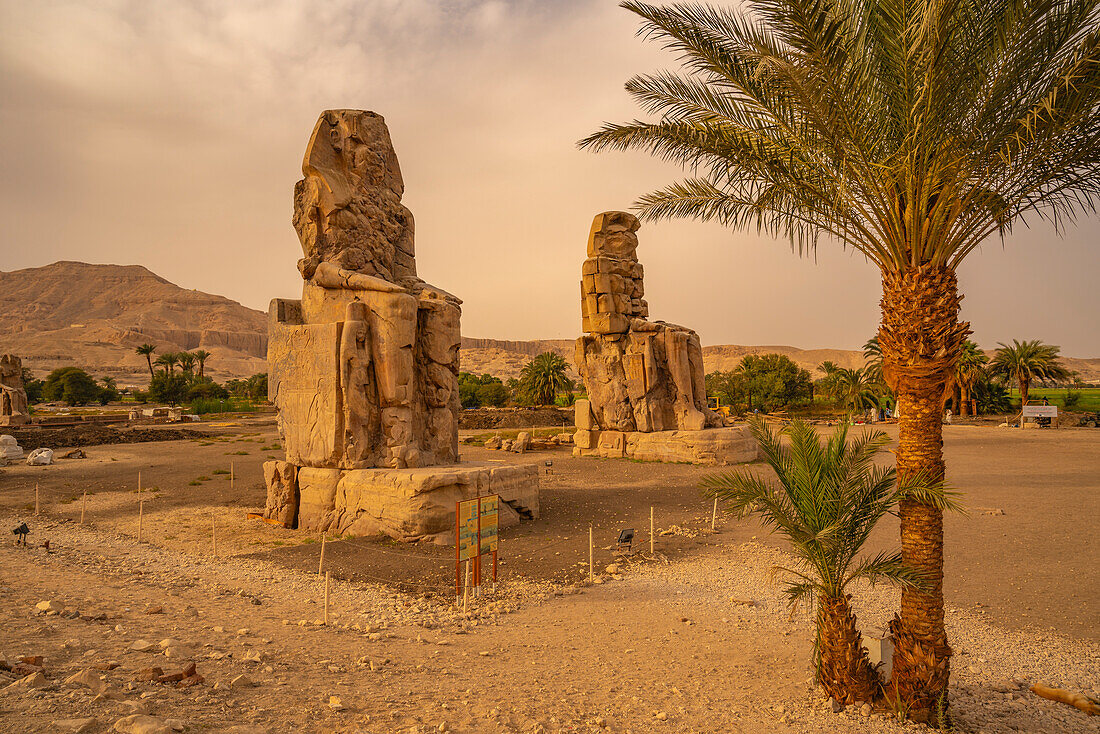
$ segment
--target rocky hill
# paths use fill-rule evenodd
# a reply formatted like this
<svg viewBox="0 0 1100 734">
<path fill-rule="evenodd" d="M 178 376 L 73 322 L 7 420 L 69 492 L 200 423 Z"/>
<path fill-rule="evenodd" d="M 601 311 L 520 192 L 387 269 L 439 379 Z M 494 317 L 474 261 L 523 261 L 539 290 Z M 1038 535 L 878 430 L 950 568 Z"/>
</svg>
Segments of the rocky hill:
<svg viewBox="0 0 1100 734">
<path fill-rule="evenodd" d="M 181 288 L 141 266 L 97 265 L 73 262 L 59 262 L 43 267 L 0 273 L 0 353 L 12 352 L 22 357 L 24 365 L 40 376 L 60 366 L 78 365 L 98 376 L 112 375 L 122 384 L 143 385 L 148 379 L 146 361 L 133 350 L 142 343 L 152 343 L 160 352 L 204 349 L 214 355 L 207 364 L 207 373 L 219 381 L 234 377 L 243 377 L 266 370 L 266 315 L 224 297 Z M 476 373 L 488 373 L 503 379 L 518 377 L 524 365 L 535 355 L 551 350 L 569 361 L 574 379 L 574 339 L 515 341 L 462 337 L 461 369 Z M 841 367 L 862 367 L 863 359 L 860 351 L 828 349 L 805 350 L 789 346 L 716 345 L 703 347 L 706 372 L 734 369 L 746 354 L 781 353 L 817 377 L 819 364 L 829 359 Z M 1065 358 L 1063 363 L 1087 381 L 1100 383 L 1100 359 Z"/>
<path fill-rule="evenodd" d="M 123 385 L 148 382 L 147 361 L 133 350 L 144 342 L 156 345 L 158 353 L 202 349 L 213 355 L 207 363 L 206 373 L 219 380 L 266 371 L 266 315 L 224 297 L 182 288 L 138 265 L 104 265 L 61 261 L 48 266 L 0 273 L 0 351 L 15 353 L 23 358 L 23 364 L 39 375 L 61 366 L 79 365 L 97 376 L 112 375 Z"/>
</svg>

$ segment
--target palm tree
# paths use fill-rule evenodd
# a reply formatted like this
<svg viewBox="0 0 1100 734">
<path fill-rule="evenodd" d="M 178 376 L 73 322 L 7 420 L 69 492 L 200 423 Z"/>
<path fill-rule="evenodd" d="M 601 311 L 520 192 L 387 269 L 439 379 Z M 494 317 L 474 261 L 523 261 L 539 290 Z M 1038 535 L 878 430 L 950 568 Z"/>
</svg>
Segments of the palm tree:
<svg viewBox="0 0 1100 734">
<path fill-rule="evenodd" d="M 143 344 L 135 349 L 136 353 L 143 356 L 146 356 L 151 379 L 154 375 L 153 365 L 151 355 L 155 352 L 156 346 L 149 344 Z"/>
<path fill-rule="evenodd" d="M 663 8 L 632 0 L 622 5 L 643 18 L 642 36 L 661 42 L 678 56 L 685 70 L 635 76 L 626 88 L 657 121 L 608 124 L 580 144 L 594 150 L 641 149 L 690 169 L 690 177 L 641 197 L 637 206 L 643 218 L 689 217 L 788 237 L 801 253 L 811 253 L 823 237 L 859 251 L 880 269 L 882 284 L 880 344 L 885 381 L 897 397 L 899 412 L 898 479 L 943 480 L 941 398 L 970 327 L 960 321 L 956 267 L 988 237 L 1007 234 L 1025 215 L 1050 218 L 1057 225 L 1094 206 L 1100 187 L 1100 26 L 1096 0 L 1034 0 L 913 4 L 905 0 L 751 0 L 726 8 L 687 4 Z M 890 695 L 916 719 L 925 720 L 946 703 L 951 651 L 944 628 L 942 508 L 908 496 L 899 505 L 903 557 L 931 580 L 925 589 L 903 589 L 900 615 L 893 621 L 895 652 Z"/>
<path fill-rule="evenodd" d="M 750 426 L 779 482 L 778 487 L 747 470 L 706 476 L 702 483 L 705 493 L 724 501 L 739 518 L 755 514 L 764 525 L 785 536 L 800 564 L 796 569 L 780 568 L 790 579 L 784 590 L 792 606 L 802 601 L 817 601 L 815 654 L 818 681 L 830 696 L 843 703 L 872 700 L 880 688 L 860 638 L 846 587 L 856 579 L 891 582 L 906 588 L 919 588 L 921 581 L 917 573 L 904 565 L 899 552 L 860 557 L 862 547 L 878 521 L 895 507 L 900 497 L 895 469 L 875 467 L 873 457 L 891 441 L 886 433 L 876 430 L 849 442 L 845 423 L 824 443 L 809 425 L 797 420 L 781 431 L 789 436 L 789 447 L 759 419 L 751 419 Z"/>
<path fill-rule="evenodd" d="M 968 339 L 964 342 L 961 353 L 956 363 L 952 377 L 953 385 L 959 389 L 959 399 L 958 412 L 961 417 L 969 414 L 971 390 L 976 382 L 982 375 L 989 359 L 980 349 L 976 343 Z"/>
<path fill-rule="evenodd" d="M 172 352 L 160 355 L 156 361 L 156 364 L 164 368 L 165 372 L 169 374 L 173 373 L 174 366 L 179 363 L 179 358 L 177 354 Z"/>
<path fill-rule="evenodd" d="M 869 380 L 873 382 L 883 382 L 883 374 L 882 370 L 883 362 L 883 355 L 877 335 L 869 339 L 864 345 L 862 350 L 865 362 L 865 368 Z"/>
<path fill-rule="evenodd" d="M 853 413 L 879 407 L 878 384 L 870 378 L 868 368 L 838 368 L 831 376 L 832 397 L 849 412 L 849 419 Z"/>
<path fill-rule="evenodd" d="M 536 405 L 552 405 L 558 393 L 572 389 L 572 382 L 567 375 L 567 364 L 561 356 L 551 352 L 546 352 L 537 356 L 523 368 L 520 380 L 521 388 L 530 401 Z"/>
<path fill-rule="evenodd" d="M 1014 339 L 1011 347 L 999 342 L 989 369 L 994 374 L 1018 383 L 1022 400 L 1021 405 L 1027 405 L 1030 385 L 1033 380 L 1043 381 L 1069 378 L 1069 372 L 1059 361 L 1060 347 L 1045 344 L 1039 340 L 1021 342 Z"/>
<path fill-rule="evenodd" d="M 181 352 L 177 354 L 178 363 L 181 365 L 181 371 L 188 374 L 192 373 L 196 362 L 196 358 L 194 354 L 187 352 Z"/>
<path fill-rule="evenodd" d="M 749 413 L 753 413 L 753 393 L 755 386 L 763 370 L 764 366 L 762 358 L 758 355 L 754 355 L 750 354 L 743 357 L 735 370 L 735 374 L 740 376 L 745 391 L 747 396 L 747 409 Z"/>
<path fill-rule="evenodd" d="M 205 377 L 205 362 L 212 357 L 212 354 L 205 350 L 199 349 L 192 353 L 198 364 L 198 375 L 201 379 Z"/>
</svg>

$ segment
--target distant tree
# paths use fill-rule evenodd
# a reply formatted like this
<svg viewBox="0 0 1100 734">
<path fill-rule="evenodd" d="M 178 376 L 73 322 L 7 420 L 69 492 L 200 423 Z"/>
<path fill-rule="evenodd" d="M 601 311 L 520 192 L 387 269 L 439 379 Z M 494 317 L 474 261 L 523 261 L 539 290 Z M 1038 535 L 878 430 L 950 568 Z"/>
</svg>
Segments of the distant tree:
<svg viewBox="0 0 1100 734">
<path fill-rule="evenodd" d="M 157 365 L 163 367 L 165 372 L 171 374 L 174 370 L 174 366 L 179 363 L 179 356 L 175 353 L 163 353 L 155 362 Z"/>
<path fill-rule="evenodd" d="M 867 368 L 850 369 L 846 368 L 839 368 L 832 374 L 831 396 L 839 405 L 848 411 L 849 415 L 856 412 L 878 407 L 881 388 L 881 383 L 870 379 Z"/>
<path fill-rule="evenodd" d="M 537 356 L 523 368 L 520 380 L 520 388 L 524 397 L 533 405 L 553 405 L 559 392 L 571 391 L 574 385 L 567 375 L 568 364 L 561 356 L 551 352 L 546 352 Z"/>
<path fill-rule="evenodd" d="M 863 355 L 865 363 L 864 369 L 869 380 L 873 382 L 885 382 L 882 369 L 883 365 L 883 354 L 877 335 L 867 341 L 863 347 Z"/>
<path fill-rule="evenodd" d="M 103 406 L 119 399 L 119 393 L 115 378 L 106 376 L 100 379 L 102 385 L 98 399 Z"/>
<path fill-rule="evenodd" d="M 227 389 L 208 378 L 195 377 L 190 382 L 187 392 L 186 398 L 189 402 L 198 399 L 228 399 L 229 393 Z"/>
<path fill-rule="evenodd" d="M 268 373 L 257 373 L 248 378 L 245 382 L 245 390 L 247 397 L 253 400 L 266 400 L 268 393 Z"/>
<path fill-rule="evenodd" d="M 197 361 L 198 365 L 198 375 L 200 378 L 205 377 L 205 364 L 213 355 L 207 351 L 202 349 L 199 349 L 192 353 Z"/>
<path fill-rule="evenodd" d="M 459 374 L 458 382 L 461 403 L 464 408 L 472 408 L 482 406 L 500 407 L 506 404 L 509 398 L 509 392 L 502 381 L 498 378 L 488 374 L 483 374 L 479 376 L 464 372 Z"/>
<path fill-rule="evenodd" d="M 196 362 L 196 358 L 194 354 L 187 352 L 179 352 L 176 356 L 182 372 L 186 374 L 190 374 L 193 372 Z"/>
<path fill-rule="evenodd" d="M 146 357 L 151 379 L 154 375 L 154 372 L 152 359 L 152 355 L 156 349 L 156 345 L 147 344 L 143 344 L 135 349 L 136 353 Z"/>
<path fill-rule="evenodd" d="M 788 356 L 777 354 L 765 354 L 761 355 L 745 355 L 735 372 L 742 376 L 744 392 L 750 412 L 754 407 L 764 411 L 770 411 L 812 400 L 813 386 L 811 377 L 808 371 L 799 367 Z"/>
<path fill-rule="evenodd" d="M 1008 392 L 1004 384 L 990 375 L 987 371 L 983 371 L 972 386 L 972 395 L 977 402 L 978 414 L 997 414 L 1010 413 L 1012 409 L 1012 403 Z"/>
<path fill-rule="evenodd" d="M 187 398 L 190 387 L 189 381 L 185 375 L 162 371 L 155 374 L 150 383 L 149 396 L 153 401 L 171 405 L 178 405 L 184 402 Z"/>
<path fill-rule="evenodd" d="M 1032 381 L 1049 381 L 1068 378 L 1069 374 L 1059 360 L 1060 347 L 1044 344 L 1041 340 L 1023 341 L 1014 340 L 1011 347 L 1000 342 L 990 366 L 991 373 L 1018 383 L 1021 394 L 1022 405 L 1026 405 L 1029 397 L 1029 389 Z"/>
<path fill-rule="evenodd" d="M 54 370 L 48 375 L 42 388 L 42 396 L 49 401 L 61 401 L 73 406 L 85 405 L 89 403 L 100 399 L 102 389 L 88 373 L 78 367 L 67 367 Z"/>
<path fill-rule="evenodd" d="M 954 369 L 952 382 L 954 387 L 959 390 L 959 403 L 956 410 L 960 416 L 967 416 L 970 410 L 971 392 L 975 383 L 985 373 L 985 367 L 989 360 L 976 343 L 968 339 L 964 342 L 961 352 Z"/>
</svg>

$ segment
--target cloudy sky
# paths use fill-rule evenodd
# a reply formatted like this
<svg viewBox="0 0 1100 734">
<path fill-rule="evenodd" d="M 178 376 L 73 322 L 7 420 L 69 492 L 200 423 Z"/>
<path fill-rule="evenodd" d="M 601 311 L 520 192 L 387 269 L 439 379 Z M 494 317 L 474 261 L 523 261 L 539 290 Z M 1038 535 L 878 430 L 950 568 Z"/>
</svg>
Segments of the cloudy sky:
<svg viewBox="0 0 1100 734">
<path fill-rule="evenodd" d="M 596 154 L 578 151 L 574 143 L 606 120 L 626 120 L 638 114 L 622 88 L 630 74 L 674 66 L 672 57 L 635 37 L 636 19 L 609 0 L 232 0 L 0 0 L 0 216 L 5 225 L 0 246 L 0 269 L 10 270 L 66 260 L 143 265 L 184 287 L 222 294 L 262 310 L 271 298 L 299 294 L 298 241 L 290 223 L 293 183 L 300 177 L 301 154 L 321 109 L 365 108 L 385 115 L 403 168 L 407 204 L 416 216 L 417 260 L 421 277 L 464 298 L 463 334 L 504 339 L 571 338 L 579 333 L 578 285 L 587 232 L 594 213 L 628 208 L 636 196 L 671 180 L 677 171 L 640 153 Z M 815 259 L 799 259 L 785 242 L 685 221 L 644 225 L 640 250 L 652 315 L 696 328 L 704 342 L 857 348 L 875 331 L 879 291 L 876 271 L 860 258 L 826 242 Z M 1014 338 L 1044 338 L 1072 356 L 1100 357 L 1100 248 L 1095 247 L 1100 225 L 1093 217 L 1058 239 L 1047 228 L 1019 229 L 1003 244 L 992 240 L 961 269 L 964 311 L 983 347 Z"/>
</svg>

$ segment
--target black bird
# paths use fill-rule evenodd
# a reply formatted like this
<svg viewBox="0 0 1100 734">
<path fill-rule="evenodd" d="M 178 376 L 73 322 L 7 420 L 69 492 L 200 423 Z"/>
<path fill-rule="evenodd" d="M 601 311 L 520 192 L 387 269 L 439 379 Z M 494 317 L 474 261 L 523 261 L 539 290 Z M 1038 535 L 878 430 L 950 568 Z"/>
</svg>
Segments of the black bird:
<svg viewBox="0 0 1100 734">
<path fill-rule="evenodd" d="M 26 523 L 22 522 L 21 524 L 12 530 L 12 533 L 17 536 L 17 544 L 26 547 L 26 536 L 29 534 L 30 530 Z"/>
</svg>

